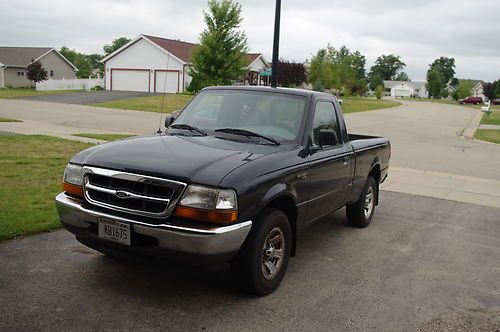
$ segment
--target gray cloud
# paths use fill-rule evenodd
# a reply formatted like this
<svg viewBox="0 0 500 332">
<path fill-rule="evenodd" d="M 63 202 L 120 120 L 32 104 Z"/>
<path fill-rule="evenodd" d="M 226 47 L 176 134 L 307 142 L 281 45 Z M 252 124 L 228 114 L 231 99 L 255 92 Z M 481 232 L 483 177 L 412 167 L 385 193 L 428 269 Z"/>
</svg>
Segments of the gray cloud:
<svg viewBox="0 0 500 332">
<path fill-rule="evenodd" d="M 393 0 L 378 1 L 296 0 L 283 0 L 281 57 L 303 61 L 311 57 L 316 51 L 329 43 L 338 48 L 343 44 L 354 50 L 360 50 L 368 58 L 367 71 L 379 54 L 391 53 L 400 54 L 407 65 L 406 72 L 414 79 L 424 79 L 429 63 L 439 56 L 451 56 L 456 58 L 458 76 L 490 80 L 500 78 L 500 44 L 497 37 L 500 33 L 500 27 L 495 16 L 500 8 L 498 0 L 461 1 L 443 0 L 423 0 L 416 2 Z M 40 1 L 28 0 L 0 0 L 2 11 L 2 23 L 0 27 L 0 45 L 71 47 L 84 52 L 101 52 L 103 45 L 120 36 L 134 37 L 143 33 L 196 42 L 204 26 L 202 12 L 206 7 L 206 0 L 175 1 L 171 0 L 75 1 L 51 0 Z M 243 26 L 252 50 L 262 52 L 267 56 L 271 56 L 274 2 L 267 0 L 241 0 L 244 18 Z"/>
</svg>

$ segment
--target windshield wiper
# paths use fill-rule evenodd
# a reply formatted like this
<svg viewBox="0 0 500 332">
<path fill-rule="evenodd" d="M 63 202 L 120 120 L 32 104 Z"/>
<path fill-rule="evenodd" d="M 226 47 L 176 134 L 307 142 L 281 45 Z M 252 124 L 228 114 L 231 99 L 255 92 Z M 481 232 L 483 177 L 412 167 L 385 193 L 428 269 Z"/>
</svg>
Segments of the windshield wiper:
<svg viewBox="0 0 500 332">
<path fill-rule="evenodd" d="M 174 129 L 187 130 L 191 132 L 195 132 L 203 136 L 207 136 L 207 134 L 205 132 L 198 128 L 187 124 L 175 124 L 169 127 L 170 128 Z"/>
<path fill-rule="evenodd" d="M 217 129 L 213 132 L 219 132 L 236 135 L 251 137 L 261 138 L 276 145 L 280 145 L 281 144 L 277 141 L 273 139 L 249 130 L 233 128 L 220 128 L 222 129 Z"/>
</svg>

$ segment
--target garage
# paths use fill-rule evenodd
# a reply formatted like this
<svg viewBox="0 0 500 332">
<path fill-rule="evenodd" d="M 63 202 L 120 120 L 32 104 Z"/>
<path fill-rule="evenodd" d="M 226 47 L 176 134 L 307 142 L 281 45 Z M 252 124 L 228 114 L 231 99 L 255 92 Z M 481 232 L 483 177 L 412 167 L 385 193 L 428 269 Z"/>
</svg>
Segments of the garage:
<svg viewBox="0 0 500 332">
<path fill-rule="evenodd" d="M 176 70 L 155 70 L 154 77 L 155 82 L 154 87 L 154 92 L 158 92 L 163 93 L 165 92 L 170 93 L 180 93 L 180 72 Z"/>
<path fill-rule="evenodd" d="M 150 71 L 147 69 L 132 69 L 112 68 L 110 78 L 110 90 L 121 91 L 132 91 L 147 92 L 151 92 L 150 87 Z"/>
</svg>

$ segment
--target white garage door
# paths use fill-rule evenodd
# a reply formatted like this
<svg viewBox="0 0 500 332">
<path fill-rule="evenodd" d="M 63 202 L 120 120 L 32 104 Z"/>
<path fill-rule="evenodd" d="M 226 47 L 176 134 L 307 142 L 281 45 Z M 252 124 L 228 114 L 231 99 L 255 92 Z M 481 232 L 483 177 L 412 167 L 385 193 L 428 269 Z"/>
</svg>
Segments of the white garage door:
<svg viewBox="0 0 500 332">
<path fill-rule="evenodd" d="M 155 92 L 178 93 L 179 91 L 179 84 L 180 76 L 178 71 L 164 71 L 157 70 L 155 73 Z"/>
<path fill-rule="evenodd" d="M 150 77 L 149 70 L 118 69 L 112 69 L 111 80 L 111 90 L 124 91 L 133 91 L 150 92 Z"/>
</svg>

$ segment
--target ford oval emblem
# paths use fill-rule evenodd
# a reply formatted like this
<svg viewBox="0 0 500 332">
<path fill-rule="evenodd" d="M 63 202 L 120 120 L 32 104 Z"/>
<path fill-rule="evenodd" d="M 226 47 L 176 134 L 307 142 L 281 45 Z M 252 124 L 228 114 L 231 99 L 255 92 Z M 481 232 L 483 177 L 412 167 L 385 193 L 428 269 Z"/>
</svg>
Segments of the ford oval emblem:
<svg viewBox="0 0 500 332">
<path fill-rule="evenodd" d="M 119 198 L 121 199 L 125 199 L 130 197 L 130 194 L 128 192 L 122 191 L 116 191 L 115 195 Z"/>
</svg>

